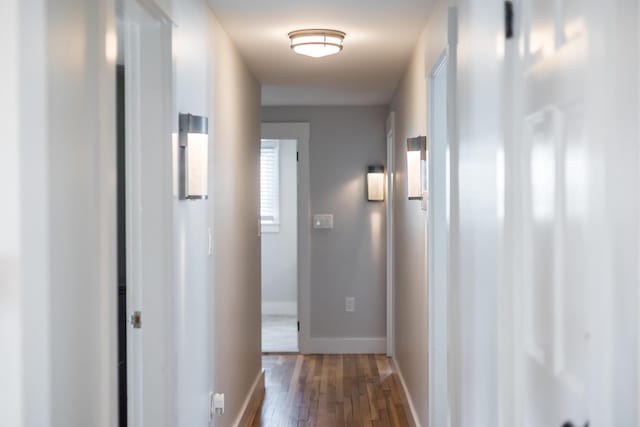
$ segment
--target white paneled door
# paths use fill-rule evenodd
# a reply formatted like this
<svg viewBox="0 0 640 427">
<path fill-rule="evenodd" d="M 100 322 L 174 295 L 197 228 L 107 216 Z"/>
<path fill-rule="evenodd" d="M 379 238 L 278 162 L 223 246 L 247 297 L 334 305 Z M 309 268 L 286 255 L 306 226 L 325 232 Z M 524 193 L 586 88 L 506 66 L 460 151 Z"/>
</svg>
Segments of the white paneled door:
<svg viewBox="0 0 640 427">
<path fill-rule="evenodd" d="M 589 422 L 588 380 L 590 331 L 588 305 L 588 268 L 584 261 L 588 258 L 586 237 L 588 233 L 586 186 L 588 181 L 585 132 L 587 100 L 585 91 L 588 45 L 585 28 L 581 24 L 581 2 L 546 0 L 526 1 L 520 4 L 521 29 L 519 72 L 514 81 L 521 91 L 521 116 L 515 118 L 522 133 L 519 154 L 520 168 L 521 208 L 517 221 L 520 234 L 520 279 L 516 283 L 516 301 L 519 330 L 516 334 L 516 379 L 518 383 L 516 409 L 517 424 L 528 427 L 543 426 L 561 426 L 568 422 L 581 427 Z"/>
<path fill-rule="evenodd" d="M 622 40 L 612 29 L 626 22 L 617 20 L 625 11 L 637 17 L 636 7 L 629 2 L 616 1 L 610 4 L 573 0 L 523 0 L 515 2 L 516 32 L 513 47 L 513 82 L 510 112 L 506 113 L 514 127 L 514 143 L 509 160 L 516 162 L 509 177 L 512 203 L 507 205 L 507 217 L 513 221 L 512 253 L 505 254 L 505 263 L 513 263 L 513 309 L 514 425 L 528 427 L 637 425 L 636 410 L 622 400 L 611 399 L 622 378 L 616 378 L 616 364 L 624 360 L 623 351 L 616 352 L 617 328 L 623 327 L 630 339 L 637 339 L 637 317 L 627 316 L 630 324 L 617 323 L 615 311 L 637 306 L 637 272 L 625 273 L 615 259 L 616 232 L 616 205 L 625 197 L 616 195 L 626 168 L 628 178 L 637 177 L 637 150 L 624 141 L 637 141 L 637 130 L 628 128 L 622 93 L 615 93 L 627 72 L 619 69 L 624 63 L 616 48 Z M 625 369 L 630 378 L 625 399 L 636 402 L 637 362 L 632 357 Z M 633 161 L 618 162 L 615 150 L 625 147 Z M 636 240 L 632 238 L 626 248 L 628 256 L 637 255 Z M 637 213 L 637 198 L 629 194 L 627 209 Z M 637 81 L 628 81 L 631 99 L 637 97 Z M 637 232 L 637 219 L 626 218 L 630 233 Z M 631 341 L 628 349 L 635 355 L 637 350 Z M 637 115 L 637 105 L 629 106 Z M 637 46 L 637 35 L 631 45 Z M 625 302 L 624 294 L 632 298 Z"/>
</svg>

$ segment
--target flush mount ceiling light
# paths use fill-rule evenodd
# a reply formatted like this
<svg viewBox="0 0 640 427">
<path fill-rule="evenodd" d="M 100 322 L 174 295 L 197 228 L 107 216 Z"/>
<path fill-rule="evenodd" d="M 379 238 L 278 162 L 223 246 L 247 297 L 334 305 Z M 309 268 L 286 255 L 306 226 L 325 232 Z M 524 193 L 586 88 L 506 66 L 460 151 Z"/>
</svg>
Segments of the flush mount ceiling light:
<svg viewBox="0 0 640 427">
<path fill-rule="evenodd" d="M 291 47 L 293 51 L 299 54 L 311 57 L 318 58 L 336 54 L 340 52 L 343 48 L 343 42 L 346 34 L 341 31 L 325 29 L 304 29 L 290 32 L 288 35 L 291 41 Z"/>
</svg>

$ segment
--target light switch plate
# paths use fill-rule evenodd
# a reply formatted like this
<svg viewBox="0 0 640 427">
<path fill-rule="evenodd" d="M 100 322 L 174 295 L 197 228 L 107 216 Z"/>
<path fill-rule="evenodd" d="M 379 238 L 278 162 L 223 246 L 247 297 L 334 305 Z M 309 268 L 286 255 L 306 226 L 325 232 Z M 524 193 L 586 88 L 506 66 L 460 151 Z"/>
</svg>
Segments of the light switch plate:
<svg viewBox="0 0 640 427">
<path fill-rule="evenodd" d="M 346 297 L 345 300 L 345 311 L 348 312 L 354 312 L 355 310 L 355 297 Z"/>
<path fill-rule="evenodd" d="M 333 229 L 334 225 L 333 218 L 333 214 L 317 214 L 313 216 L 313 229 Z"/>
<path fill-rule="evenodd" d="M 425 191 L 422 193 L 421 208 L 424 211 L 428 211 L 429 197 L 429 196 L 428 192 Z"/>
<path fill-rule="evenodd" d="M 213 247 L 212 236 L 212 232 L 211 228 L 208 228 L 208 256 L 211 256 L 212 254 Z"/>
</svg>

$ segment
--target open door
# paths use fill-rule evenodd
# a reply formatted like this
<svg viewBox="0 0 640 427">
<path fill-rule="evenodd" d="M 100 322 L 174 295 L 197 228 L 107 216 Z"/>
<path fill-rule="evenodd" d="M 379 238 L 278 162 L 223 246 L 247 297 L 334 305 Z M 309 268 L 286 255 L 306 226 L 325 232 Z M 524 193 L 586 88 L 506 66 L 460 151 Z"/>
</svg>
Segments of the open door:
<svg viewBox="0 0 640 427">
<path fill-rule="evenodd" d="M 126 256 L 126 311 L 128 324 L 126 328 L 127 392 L 127 425 L 136 427 L 172 425 L 171 408 L 175 405 L 172 398 L 171 355 L 174 351 L 173 339 L 172 292 L 172 156 L 171 125 L 172 70 L 171 61 L 171 23 L 160 10 L 154 9 L 152 2 L 131 0 L 122 2 L 120 30 L 124 43 L 123 63 L 124 71 L 125 184 Z"/>
</svg>

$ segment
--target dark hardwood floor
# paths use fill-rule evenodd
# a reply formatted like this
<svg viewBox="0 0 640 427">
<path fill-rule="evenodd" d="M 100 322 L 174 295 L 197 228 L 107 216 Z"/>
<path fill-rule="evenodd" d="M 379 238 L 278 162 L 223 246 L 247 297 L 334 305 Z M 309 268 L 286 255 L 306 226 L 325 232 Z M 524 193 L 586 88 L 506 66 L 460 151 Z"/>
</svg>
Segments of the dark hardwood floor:
<svg viewBox="0 0 640 427">
<path fill-rule="evenodd" d="M 264 355 L 263 360 L 266 390 L 264 400 L 255 417 L 252 426 L 278 427 L 301 426 L 333 427 L 338 426 L 394 426 L 408 427 L 409 408 L 406 408 L 402 387 L 398 378 L 392 370 L 391 361 L 384 355 Z"/>
</svg>

